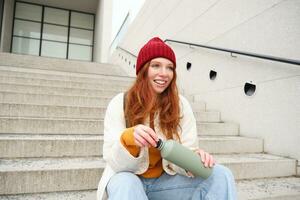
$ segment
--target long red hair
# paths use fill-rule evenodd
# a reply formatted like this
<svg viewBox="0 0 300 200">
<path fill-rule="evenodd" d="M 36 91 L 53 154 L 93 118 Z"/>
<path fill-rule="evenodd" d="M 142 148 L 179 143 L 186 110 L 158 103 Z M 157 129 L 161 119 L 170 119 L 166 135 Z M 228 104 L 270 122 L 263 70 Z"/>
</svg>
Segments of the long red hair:
<svg viewBox="0 0 300 200">
<path fill-rule="evenodd" d="M 167 139 L 172 139 L 175 135 L 179 140 L 179 135 L 178 131 L 181 129 L 179 125 L 180 119 L 179 97 L 176 82 L 177 75 L 174 68 L 173 74 L 173 78 L 170 84 L 161 94 L 157 95 L 153 90 L 148 79 L 148 69 L 150 65 L 150 62 L 147 62 L 142 68 L 139 72 L 135 81 L 133 85 L 127 92 L 125 111 L 125 118 L 127 122 L 129 127 L 144 123 L 146 119 L 152 115 L 157 112 L 159 113 L 159 125 L 161 130 Z"/>
</svg>

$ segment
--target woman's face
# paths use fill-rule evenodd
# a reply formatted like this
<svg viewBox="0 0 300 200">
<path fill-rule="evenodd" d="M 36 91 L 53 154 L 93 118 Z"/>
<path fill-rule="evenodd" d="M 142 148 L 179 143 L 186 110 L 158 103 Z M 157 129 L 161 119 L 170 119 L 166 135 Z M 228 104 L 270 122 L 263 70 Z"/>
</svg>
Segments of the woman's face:
<svg viewBox="0 0 300 200">
<path fill-rule="evenodd" d="M 175 71 L 174 65 L 171 61 L 165 58 L 158 57 L 160 58 L 151 59 L 150 64 L 148 70 L 148 78 L 150 82 L 150 84 L 155 93 L 159 94 L 163 92 L 170 84 L 173 78 L 174 74 L 174 69 Z"/>
</svg>

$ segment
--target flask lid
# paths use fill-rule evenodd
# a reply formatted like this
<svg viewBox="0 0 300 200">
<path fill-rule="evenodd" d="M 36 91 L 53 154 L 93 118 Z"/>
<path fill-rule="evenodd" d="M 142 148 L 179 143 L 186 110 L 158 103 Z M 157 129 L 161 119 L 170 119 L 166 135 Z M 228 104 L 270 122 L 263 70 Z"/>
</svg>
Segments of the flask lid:
<svg viewBox="0 0 300 200">
<path fill-rule="evenodd" d="M 163 142 L 161 139 L 159 139 L 155 148 L 161 149 Z"/>
</svg>

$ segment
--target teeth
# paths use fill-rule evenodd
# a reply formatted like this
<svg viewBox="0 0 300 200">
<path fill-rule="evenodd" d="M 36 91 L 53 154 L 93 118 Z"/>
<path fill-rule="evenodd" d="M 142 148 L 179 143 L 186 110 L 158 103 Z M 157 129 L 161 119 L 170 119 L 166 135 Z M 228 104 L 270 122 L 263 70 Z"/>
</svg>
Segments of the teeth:
<svg viewBox="0 0 300 200">
<path fill-rule="evenodd" d="M 165 84 L 167 82 L 165 81 L 159 80 L 155 80 L 153 81 L 159 84 Z"/>
</svg>

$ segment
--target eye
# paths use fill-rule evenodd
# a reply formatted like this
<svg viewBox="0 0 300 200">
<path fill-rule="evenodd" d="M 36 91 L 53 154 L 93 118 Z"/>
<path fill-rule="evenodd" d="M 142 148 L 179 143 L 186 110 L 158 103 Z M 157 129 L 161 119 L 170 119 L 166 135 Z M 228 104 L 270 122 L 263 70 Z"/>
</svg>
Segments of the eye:
<svg viewBox="0 0 300 200">
<path fill-rule="evenodd" d="M 157 68 L 161 65 L 157 64 L 152 64 L 151 67 L 153 68 Z"/>
<path fill-rule="evenodd" d="M 174 71 L 174 67 L 172 66 L 167 66 L 167 69 L 171 71 Z"/>
</svg>

